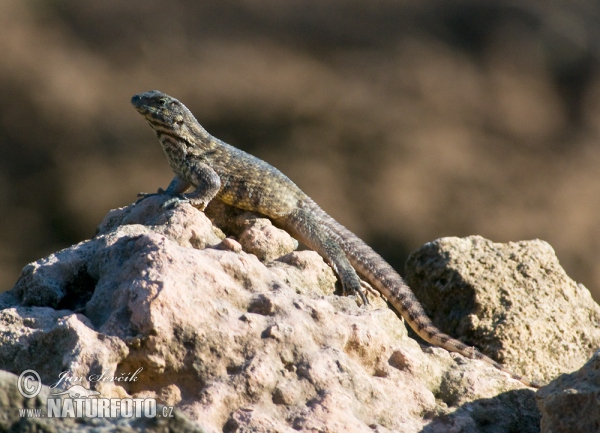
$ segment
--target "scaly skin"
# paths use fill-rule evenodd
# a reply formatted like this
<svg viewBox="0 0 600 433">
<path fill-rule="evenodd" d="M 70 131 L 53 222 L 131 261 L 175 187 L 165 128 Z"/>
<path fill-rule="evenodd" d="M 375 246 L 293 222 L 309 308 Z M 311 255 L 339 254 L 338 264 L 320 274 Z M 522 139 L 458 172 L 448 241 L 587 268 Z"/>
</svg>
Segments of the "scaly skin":
<svg viewBox="0 0 600 433">
<path fill-rule="evenodd" d="M 430 343 L 470 358 L 483 360 L 530 387 L 541 387 L 538 383 L 530 381 L 507 370 L 500 364 L 471 347 L 439 331 L 427 316 L 418 300 L 397 272 L 379 255 L 355 235 L 336 221 L 326 213 L 285 175 L 264 161 L 212 137 L 181 102 L 159 91 L 151 91 L 133 96 L 132 104 L 146 119 L 156 134 L 160 142 L 175 176 L 165 192 L 160 188 L 158 193 L 174 196 L 166 204 L 185 201 L 203 210 L 210 201 L 215 198 L 229 205 L 265 215 L 322 256 L 330 263 L 341 281 L 344 292 L 357 294 L 365 304 L 369 303 L 361 289 L 362 283 L 358 273 L 377 289 L 397 310 L 416 333 Z M 184 193 L 193 186 L 193 192 Z M 142 198 L 152 194 L 141 194 Z"/>
</svg>

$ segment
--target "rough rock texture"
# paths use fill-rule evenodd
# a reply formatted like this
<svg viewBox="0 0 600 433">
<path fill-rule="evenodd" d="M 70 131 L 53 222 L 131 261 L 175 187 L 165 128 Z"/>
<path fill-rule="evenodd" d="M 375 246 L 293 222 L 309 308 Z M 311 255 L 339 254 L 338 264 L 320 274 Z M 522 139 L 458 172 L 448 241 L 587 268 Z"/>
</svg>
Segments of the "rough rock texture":
<svg viewBox="0 0 600 433">
<path fill-rule="evenodd" d="M 93 238 L 26 266 L 13 290 L 0 296 L 0 368 L 18 374 L 26 368 L 37 370 L 46 386 L 55 383 L 63 370 L 83 379 L 80 384 L 107 397 L 153 397 L 167 406 L 174 405 L 208 432 L 286 431 L 413 432 L 537 432 L 541 421 L 532 391 L 483 362 L 470 360 L 439 348 L 422 346 L 408 335 L 402 320 L 378 297 L 371 296 L 372 306 L 360 309 L 353 297 L 341 297 L 331 268 L 313 251 L 292 251 L 296 245 L 289 235 L 256 216 L 215 207 L 206 211 L 231 237 L 227 238 L 203 213 L 186 204 L 162 210 L 163 197 L 150 197 L 139 204 L 109 212 Z M 505 358 L 508 368 L 520 367 L 525 357 L 550 364 L 544 341 L 535 334 L 525 341 L 503 340 L 504 349 L 522 358 Z M 89 374 L 126 375 L 142 368 L 136 382 L 94 382 Z M 500 293 L 513 301 L 513 309 L 526 302 L 507 284 Z M 549 324 L 532 330 L 542 334 L 555 322 L 533 310 L 534 317 Z M 568 295 L 560 300 L 566 318 L 571 308 Z M 498 260 L 495 273 L 501 274 L 504 265 Z M 540 371 L 551 371 L 552 366 L 543 364 Z M 454 239 L 456 245 L 474 240 Z M 438 273 L 443 274 L 446 264 L 440 263 Z M 525 307 L 518 314 L 533 314 Z M 551 287 L 536 283 L 548 291 Z"/>
<path fill-rule="evenodd" d="M 406 264 L 406 280 L 423 304 L 436 325 L 450 334 L 481 349 L 483 353 L 510 367 L 517 373 L 546 383 L 561 373 L 569 372 L 581 367 L 600 346 L 600 306 L 593 301 L 589 291 L 569 278 L 560 265 L 552 247 L 541 240 L 514 242 L 504 244 L 494 243 L 477 235 L 465 238 L 443 238 L 427 244 L 411 254 Z"/>
<path fill-rule="evenodd" d="M 543 415 L 541 426 L 544 433 L 596 433 L 600 431 L 600 350 L 580 369 L 570 374 L 565 374 L 560 376 L 538 392 L 536 396 L 540 410 Z"/>
</svg>

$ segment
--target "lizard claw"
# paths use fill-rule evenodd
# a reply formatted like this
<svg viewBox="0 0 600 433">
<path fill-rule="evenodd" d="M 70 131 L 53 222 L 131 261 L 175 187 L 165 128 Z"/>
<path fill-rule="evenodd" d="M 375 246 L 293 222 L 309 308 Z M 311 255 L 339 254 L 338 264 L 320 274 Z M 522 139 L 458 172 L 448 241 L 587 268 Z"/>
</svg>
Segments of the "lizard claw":
<svg viewBox="0 0 600 433">
<path fill-rule="evenodd" d="M 367 293 L 371 293 L 373 296 L 378 297 L 383 297 L 381 293 L 375 289 L 367 282 L 361 279 L 360 281 L 361 285 L 361 286 Z"/>
<path fill-rule="evenodd" d="M 365 307 L 370 304 L 362 289 L 359 288 L 356 292 L 357 292 L 360 297 L 363 304 L 363 307 Z"/>
<path fill-rule="evenodd" d="M 342 286 L 342 291 L 344 295 L 346 295 L 350 294 L 357 295 L 361 300 L 364 307 L 365 307 L 370 304 L 362 289 L 362 281 L 361 279 L 361 283 L 357 288 L 353 285 L 349 287 L 346 287 L 343 283 Z"/>
<path fill-rule="evenodd" d="M 171 194 L 167 194 L 171 197 L 164 202 L 161 206 L 164 209 L 172 208 L 179 204 L 184 203 L 190 203 L 190 199 L 183 194 L 177 194 L 175 195 Z M 138 199 L 135 203 L 136 205 L 148 197 L 164 195 L 168 193 L 160 187 L 156 193 L 138 193 Z"/>
</svg>

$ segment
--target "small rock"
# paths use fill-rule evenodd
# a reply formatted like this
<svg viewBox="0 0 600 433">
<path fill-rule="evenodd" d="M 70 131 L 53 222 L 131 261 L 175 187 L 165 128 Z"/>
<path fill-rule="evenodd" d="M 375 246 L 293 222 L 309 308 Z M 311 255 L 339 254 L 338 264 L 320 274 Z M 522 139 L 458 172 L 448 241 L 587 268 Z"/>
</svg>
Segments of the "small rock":
<svg viewBox="0 0 600 433">
<path fill-rule="evenodd" d="M 246 220 L 244 224 L 245 229 L 239 237 L 239 241 L 245 251 L 255 255 L 263 262 L 270 262 L 295 250 L 298 246 L 298 241 L 294 239 L 286 232 L 273 226 L 270 220 L 263 218 L 257 218 Z"/>
<path fill-rule="evenodd" d="M 560 265 L 552 247 L 541 240 L 514 242 L 503 244 L 495 243 L 478 236 L 464 238 L 443 238 L 427 244 L 411 254 L 406 265 L 406 280 L 436 325 L 443 331 L 475 347 L 515 372 L 529 378 L 547 382 L 561 373 L 580 368 L 600 345 L 600 306 L 594 302 L 589 291 L 569 278 Z"/>
<path fill-rule="evenodd" d="M 538 391 L 536 398 L 538 406 L 542 414 L 541 429 L 542 433 L 597 433 L 600 429 L 600 351 L 597 351 L 592 357 L 581 369 L 569 374 L 563 374 Z"/>
</svg>

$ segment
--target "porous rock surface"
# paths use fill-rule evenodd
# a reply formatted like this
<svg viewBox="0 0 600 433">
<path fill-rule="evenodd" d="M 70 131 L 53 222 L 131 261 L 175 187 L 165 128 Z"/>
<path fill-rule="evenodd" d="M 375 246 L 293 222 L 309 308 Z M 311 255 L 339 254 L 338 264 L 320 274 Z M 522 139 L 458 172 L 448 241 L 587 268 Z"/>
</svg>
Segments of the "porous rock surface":
<svg viewBox="0 0 600 433">
<path fill-rule="evenodd" d="M 543 415 L 542 422 L 542 431 L 549 433 L 596 433 L 600 431 L 600 350 L 579 370 L 569 374 L 563 374 L 539 391 L 536 396 L 539 407 Z"/>
<path fill-rule="evenodd" d="M 232 237 L 226 237 L 203 213 L 186 204 L 163 210 L 164 197 L 150 197 L 136 205 L 111 211 L 102 222 L 95 237 L 26 266 L 14 288 L 0 297 L 0 368 L 18 375 L 24 369 L 36 369 L 46 386 L 56 383 L 61 372 L 68 371 L 81 385 L 99 391 L 103 397 L 156 398 L 161 404 L 177 407 L 186 432 L 201 427 L 205 432 L 290 431 L 338 432 L 537 432 L 540 428 L 540 414 L 532 391 L 487 364 L 420 343 L 409 337 L 402 320 L 378 297 L 370 295 L 371 305 L 362 309 L 353 297 L 340 297 L 336 278 L 329 266 L 313 251 L 295 251 L 297 244 L 288 235 L 257 216 L 210 204 L 207 214 Z M 512 302 L 501 305 L 518 316 L 532 314 L 541 320 L 523 340 L 517 341 L 508 330 L 493 340 L 487 318 L 484 345 L 496 340 L 503 350 L 489 353 L 503 358 L 508 368 L 529 372 L 524 366 L 537 362 L 544 378 L 552 374 L 553 361 L 537 338 L 555 324 L 538 311 L 531 312 L 522 296 L 541 296 L 523 293 L 507 283 L 500 292 Z M 577 310 L 571 310 L 572 293 L 558 287 L 555 292 L 565 316 L 584 311 L 585 288 L 575 286 L 580 300 Z M 120 378 L 142 368 L 135 382 L 89 381 L 91 374 Z M 495 308 L 480 301 L 473 315 Z M 550 293 L 552 287 L 536 274 L 537 285 Z M 459 246 L 474 239 L 440 240 Z M 541 265 L 532 258 L 527 265 L 530 273 Z M 502 273 L 503 265 L 499 259 L 491 273 Z M 595 317 L 597 307 L 588 306 L 588 317 Z M 6 429 L 23 420 L 9 418 Z M 426 266 L 413 256 L 411 266 Z M 464 324 L 455 335 L 470 329 Z M 553 254 L 547 247 L 542 258 Z M 435 312 L 435 298 L 428 308 Z M 517 328 L 523 323 L 507 321 Z M 15 409 L 4 401 L 1 407 Z"/>
<path fill-rule="evenodd" d="M 580 368 L 600 346 L 600 306 L 594 302 L 588 290 L 567 276 L 550 245 L 542 240 L 501 243 L 494 243 L 479 236 L 472 236 L 465 238 L 443 238 L 427 244 L 411 254 L 406 265 L 406 281 L 424 305 L 430 317 L 438 327 L 478 348 L 487 355 L 510 367 L 517 373 L 546 383 L 560 374 Z"/>
</svg>

